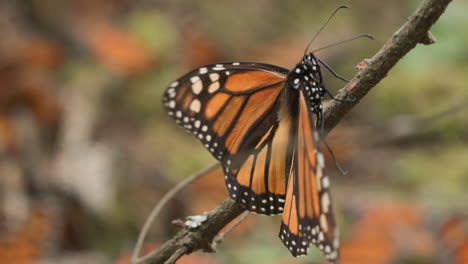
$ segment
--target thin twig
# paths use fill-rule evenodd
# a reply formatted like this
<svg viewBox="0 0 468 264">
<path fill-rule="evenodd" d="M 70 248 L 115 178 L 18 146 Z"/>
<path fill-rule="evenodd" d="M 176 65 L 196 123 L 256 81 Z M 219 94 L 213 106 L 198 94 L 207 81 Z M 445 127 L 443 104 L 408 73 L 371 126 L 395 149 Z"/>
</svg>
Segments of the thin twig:
<svg viewBox="0 0 468 264">
<path fill-rule="evenodd" d="M 222 242 L 225 238 L 227 234 L 228 234 L 235 228 L 245 220 L 249 214 L 249 211 L 246 211 L 232 224 L 222 233 L 217 236 L 214 241 L 217 244 Z"/>
<path fill-rule="evenodd" d="M 179 183 L 169 191 L 165 194 L 158 204 L 154 207 L 147 219 L 140 233 L 135 247 L 133 251 L 131 263 L 135 264 L 139 263 L 139 256 L 146 236 L 154 220 L 159 214 L 160 212 L 171 199 L 179 192 L 194 181 L 204 175 L 209 171 L 217 166 L 219 163 L 216 162 L 208 167 L 199 172 L 192 175 Z"/>
<path fill-rule="evenodd" d="M 177 250 L 168 260 L 163 263 L 165 264 L 173 264 L 182 256 L 187 253 L 188 250 L 187 247 L 183 246 L 181 248 L 177 249 Z"/>
<path fill-rule="evenodd" d="M 187 254 L 198 250 L 202 250 L 208 252 L 213 252 L 212 241 L 218 232 L 227 225 L 234 219 L 246 210 L 239 204 L 230 199 L 227 199 L 219 206 L 210 212 L 206 221 L 202 225 L 195 229 L 191 229 L 185 228 L 180 231 L 171 239 L 154 251 L 139 260 L 138 264 L 158 264 L 163 263 L 173 255 L 180 247 L 187 247 Z"/>
<path fill-rule="evenodd" d="M 333 99 L 325 111 L 325 131 L 328 132 L 335 127 L 348 111 L 353 107 L 379 82 L 385 77 L 393 66 L 405 55 L 419 43 L 428 44 L 428 32 L 431 27 L 444 12 L 451 0 L 425 0 L 407 21 L 387 42 L 382 48 L 356 76 L 342 89 L 338 92 L 337 98 L 356 98 L 355 102 L 340 102 Z M 187 248 L 187 254 L 197 250 L 213 251 L 212 246 L 212 242 L 217 233 L 225 226 L 239 215 L 245 210 L 242 206 L 229 199 L 221 204 L 218 208 L 210 212 L 207 220 L 201 226 L 196 229 L 192 230 L 186 228 L 178 232 L 172 239 L 168 241 L 159 248 L 146 256 L 140 263 L 152 263 L 157 264 L 162 263 L 173 256 L 176 251 L 183 246 Z"/>
</svg>

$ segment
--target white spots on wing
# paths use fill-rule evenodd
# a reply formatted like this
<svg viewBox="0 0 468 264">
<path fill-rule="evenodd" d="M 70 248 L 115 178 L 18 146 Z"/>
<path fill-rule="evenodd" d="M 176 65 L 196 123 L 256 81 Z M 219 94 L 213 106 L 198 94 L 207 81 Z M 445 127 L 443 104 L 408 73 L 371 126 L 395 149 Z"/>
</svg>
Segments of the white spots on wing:
<svg viewBox="0 0 468 264">
<path fill-rule="evenodd" d="M 203 84 L 201 80 L 198 81 L 193 84 L 192 85 L 192 89 L 193 93 L 197 95 L 201 92 L 203 88 Z"/>
<path fill-rule="evenodd" d="M 315 236 L 317 232 L 315 228 L 312 228 L 311 233 L 314 237 Z"/>
<path fill-rule="evenodd" d="M 339 242 L 339 238 L 338 231 L 335 227 L 335 233 L 336 235 L 333 241 L 333 246 L 334 248 L 338 248 L 340 243 Z"/>
<path fill-rule="evenodd" d="M 295 72 L 299 74 L 300 72 L 301 74 L 301 69 L 300 68 L 296 68 Z"/>
<path fill-rule="evenodd" d="M 207 135 L 206 138 L 206 139 L 208 142 L 211 141 L 212 138 L 211 135 Z"/>
<path fill-rule="evenodd" d="M 195 128 L 199 128 L 201 124 L 201 121 L 200 120 L 196 120 L 194 123 Z"/>
<path fill-rule="evenodd" d="M 205 125 L 203 125 L 201 129 L 204 133 L 205 132 L 208 130 L 208 127 Z"/>
<path fill-rule="evenodd" d="M 212 82 L 218 81 L 220 76 L 218 73 L 212 73 L 208 75 L 210 76 L 209 77 Z"/>
<path fill-rule="evenodd" d="M 324 240 L 324 236 L 323 232 L 320 232 L 318 236 L 319 241 L 323 241 Z"/>
<path fill-rule="evenodd" d="M 232 65 L 237 66 L 241 64 L 238 62 L 233 62 Z"/>
<path fill-rule="evenodd" d="M 173 98 L 177 95 L 176 94 L 175 88 L 171 87 L 167 90 L 167 93 L 169 97 L 169 98 Z"/>
<path fill-rule="evenodd" d="M 208 69 L 205 67 L 203 67 L 199 69 L 199 73 L 202 74 L 204 74 L 208 72 Z"/>
<path fill-rule="evenodd" d="M 330 184 L 329 179 L 328 175 L 327 177 L 326 175 L 324 178 L 323 176 L 322 183 L 323 188 L 328 188 Z"/>
<path fill-rule="evenodd" d="M 328 230 L 328 223 L 326 217 L 326 215 L 325 214 L 321 214 L 320 217 L 320 225 L 325 232 L 329 231 Z"/>
<path fill-rule="evenodd" d="M 179 118 L 183 117 L 182 116 L 182 113 L 179 109 L 176 113 L 176 117 Z"/>
<path fill-rule="evenodd" d="M 174 82 L 170 84 L 171 85 L 169 86 L 173 88 L 178 86 L 179 84 L 179 82 L 178 81 L 174 81 Z"/>
<path fill-rule="evenodd" d="M 216 71 L 223 70 L 225 69 L 223 65 L 221 64 L 216 64 L 215 67 L 211 68 Z"/>
<path fill-rule="evenodd" d="M 330 197 L 328 192 L 324 192 L 322 195 L 321 200 L 322 205 L 322 209 L 324 213 L 328 213 L 329 211 L 331 202 Z"/>
<path fill-rule="evenodd" d="M 225 73 L 228 77 L 230 75 L 230 71 L 225 71 Z"/>
<path fill-rule="evenodd" d="M 319 141 L 319 135 L 317 131 L 314 131 L 314 139 L 315 141 Z"/>
<path fill-rule="evenodd" d="M 313 71 L 316 71 L 317 69 L 316 65 L 315 67 L 314 65 L 312 68 Z"/>
<path fill-rule="evenodd" d="M 177 103 L 173 100 L 172 100 L 168 102 L 167 106 L 170 108 L 175 108 L 176 104 Z"/>
<path fill-rule="evenodd" d="M 210 93 L 214 93 L 216 91 L 220 88 L 220 83 L 216 81 L 217 82 L 215 82 L 211 84 L 210 85 L 208 88 L 208 92 Z"/>
<path fill-rule="evenodd" d="M 201 103 L 198 99 L 194 99 L 191 103 L 189 107 L 191 111 L 196 112 L 194 113 L 199 113 L 201 109 Z"/>
<path fill-rule="evenodd" d="M 199 81 L 200 81 L 200 80 L 199 76 L 194 76 L 190 78 L 191 83 L 193 83 L 193 84 Z"/>
<path fill-rule="evenodd" d="M 324 157 L 322 153 L 320 152 L 318 152 L 316 156 L 317 158 L 317 162 L 319 166 L 319 167 L 324 168 L 325 164 L 324 161 Z"/>
</svg>

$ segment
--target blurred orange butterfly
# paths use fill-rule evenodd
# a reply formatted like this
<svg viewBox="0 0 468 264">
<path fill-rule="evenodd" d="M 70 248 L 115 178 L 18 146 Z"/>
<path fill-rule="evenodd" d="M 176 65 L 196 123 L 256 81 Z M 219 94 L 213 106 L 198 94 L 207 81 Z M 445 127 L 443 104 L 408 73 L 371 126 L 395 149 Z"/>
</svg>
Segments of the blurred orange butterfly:
<svg viewBox="0 0 468 264">
<path fill-rule="evenodd" d="M 339 240 L 334 217 L 329 189 L 330 181 L 324 170 L 324 158 L 319 146 L 319 136 L 315 128 L 323 124 L 323 113 L 322 100 L 326 93 L 333 98 L 324 86 L 319 63 L 331 70 L 326 64 L 311 53 L 306 52 L 303 58 L 291 71 L 274 65 L 249 62 L 234 62 L 209 65 L 196 69 L 172 83 L 164 94 L 163 101 L 168 114 L 180 125 L 195 135 L 222 165 L 228 190 L 231 198 L 245 207 L 248 211 L 264 215 L 283 214 L 279 237 L 293 256 L 306 255 L 310 244 L 316 245 L 326 256 L 328 260 L 334 263 L 338 261 Z M 313 115 L 316 115 L 315 125 Z"/>
</svg>

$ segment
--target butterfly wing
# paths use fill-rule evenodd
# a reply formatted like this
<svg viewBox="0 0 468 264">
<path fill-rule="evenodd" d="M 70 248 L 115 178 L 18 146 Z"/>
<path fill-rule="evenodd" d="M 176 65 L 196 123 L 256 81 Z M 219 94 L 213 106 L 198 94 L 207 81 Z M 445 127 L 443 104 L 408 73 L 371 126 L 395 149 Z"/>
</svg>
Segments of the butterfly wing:
<svg viewBox="0 0 468 264">
<path fill-rule="evenodd" d="M 288 70 L 272 65 L 257 63 L 226 63 L 205 66 L 191 72 L 172 83 L 163 96 L 163 102 L 167 112 L 177 123 L 196 136 L 212 154 L 217 159 L 222 162 L 227 153 L 234 154 L 238 153 L 245 140 L 244 139 L 258 122 L 256 116 L 274 115 L 273 107 L 284 83 Z"/>
<path fill-rule="evenodd" d="M 279 114 L 274 116 L 274 120 L 263 120 L 261 124 L 269 124 L 267 131 L 250 151 L 245 151 L 236 155 L 228 155 L 225 170 L 225 176 L 231 198 L 245 206 L 249 211 L 267 215 L 283 213 L 285 199 L 287 176 L 292 157 L 294 143 L 295 139 L 289 135 L 293 135 L 293 121 L 290 116 Z"/>
<path fill-rule="evenodd" d="M 164 95 L 163 101 L 169 115 L 188 131 L 193 133 L 222 165 L 225 171 L 225 178 L 231 197 L 243 205 L 250 211 L 262 214 L 273 214 L 282 213 L 286 187 L 286 166 L 288 158 L 289 132 L 291 128 L 291 122 L 278 122 L 281 97 L 289 70 L 272 65 L 257 63 L 225 63 L 205 66 L 193 71 L 171 84 Z"/>
<path fill-rule="evenodd" d="M 314 244 L 323 252 L 329 260 L 335 263 L 338 258 L 338 236 L 332 209 L 329 188 L 329 180 L 328 176 L 324 175 L 324 159 L 322 154 L 318 145 L 318 135 L 314 128 L 309 105 L 302 91 L 300 91 L 298 104 L 299 106 L 297 124 L 297 143 L 295 147 L 293 158 L 288 181 L 285 207 L 282 219 L 282 223 L 280 231 L 280 238 L 294 256 L 306 255 L 310 244 Z"/>
</svg>

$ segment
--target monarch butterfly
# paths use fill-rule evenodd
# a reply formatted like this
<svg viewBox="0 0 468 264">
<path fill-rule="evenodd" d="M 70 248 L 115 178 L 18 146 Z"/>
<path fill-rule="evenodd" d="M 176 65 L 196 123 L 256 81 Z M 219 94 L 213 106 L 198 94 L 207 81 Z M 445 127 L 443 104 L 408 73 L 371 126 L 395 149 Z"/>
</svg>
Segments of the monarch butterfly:
<svg viewBox="0 0 468 264">
<path fill-rule="evenodd" d="M 302 59 L 291 71 L 274 65 L 252 62 L 233 62 L 208 65 L 194 70 L 170 84 L 163 97 L 163 102 L 169 116 L 188 131 L 194 134 L 221 164 L 223 168 L 227 187 L 231 198 L 245 207 L 248 211 L 264 215 L 283 214 L 279 237 L 294 257 L 306 255 L 310 244 L 316 245 L 326 256 L 329 261 L 336 263 L 338 259 L 339 240 L 334 217 L 329 189 L 330 181 L 324 170 L 324 158 L 319 145 L 319 134 L 315 128 L 323 123 L 323 111 L 322 100 L 327 93 L 333 98 L 324 85 L 319 63 L 331 69 L 311 52 L 307 55 L 307 49 L 318 34 L 338 10 L 347 6 L 341 6 L 334 12 L 308 45 Z M 317 116 L 315 126 L 313 116 Z"/>
</svg>

